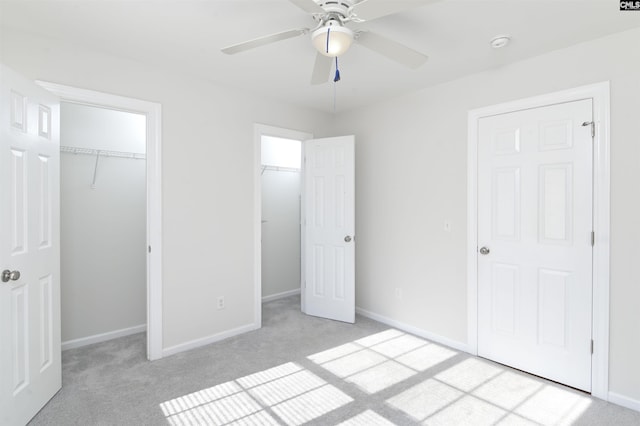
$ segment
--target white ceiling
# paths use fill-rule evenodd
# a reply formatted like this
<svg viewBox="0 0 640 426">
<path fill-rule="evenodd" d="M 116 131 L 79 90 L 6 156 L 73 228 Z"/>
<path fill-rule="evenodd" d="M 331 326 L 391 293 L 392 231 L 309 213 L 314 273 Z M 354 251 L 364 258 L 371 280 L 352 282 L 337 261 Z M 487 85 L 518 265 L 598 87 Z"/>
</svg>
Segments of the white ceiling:
<svg viewBox="0 0 640 426">
<path fill-rule="evenodd" d="M 230 56 L 220 52 L 220 48 L 256 37 L 289 29 L 314 26 L 312 18 L 287 0 L 174 0 L 118 1 L 114 0 L 44 1 L 4 0 L 0 3 L 0 25 L 82 45 L 88 48 L 138 60 L 207 79 L 219 84 L 240 88 L 292 104 L 333 111 L 335 90 L 337 111 L 355 108 L 393 96 L 503 65 L 571 45 L 640 26 L 640 12 L 620 12 L 618 0 L 443 0 L 359 25 L 400 42 L 429 55 L 427 63 L 417 70 L 407 69 L 356 44 L 340 59 L 341 81 L 312 87 L 309 82 L 316 54 L 307 35 Z M 511 34 L 513 43 L 501 50 L 493 50 L 489 44 L 490 39 L 499 34 Z"/>
</svg>

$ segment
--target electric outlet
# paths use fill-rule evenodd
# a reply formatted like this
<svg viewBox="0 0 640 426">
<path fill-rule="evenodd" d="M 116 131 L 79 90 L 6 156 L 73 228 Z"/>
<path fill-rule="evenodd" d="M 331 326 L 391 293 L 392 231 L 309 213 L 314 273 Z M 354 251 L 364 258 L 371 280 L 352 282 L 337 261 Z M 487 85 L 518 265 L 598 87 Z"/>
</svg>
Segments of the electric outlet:
<svg viewBox="0 0 640 426">
<path fill-rule="evenodd" d="M 398 299 L 402 299 L 402 289 L 400 288 L 395 288 L 395 297 Z"/>
<path fill-rule="evenodd" d="M 221 296 L 217 298 L 217 309 L 220 310 L 224 309 L 225 307 L 225 298 L 222 296 Z"/>
</svg>

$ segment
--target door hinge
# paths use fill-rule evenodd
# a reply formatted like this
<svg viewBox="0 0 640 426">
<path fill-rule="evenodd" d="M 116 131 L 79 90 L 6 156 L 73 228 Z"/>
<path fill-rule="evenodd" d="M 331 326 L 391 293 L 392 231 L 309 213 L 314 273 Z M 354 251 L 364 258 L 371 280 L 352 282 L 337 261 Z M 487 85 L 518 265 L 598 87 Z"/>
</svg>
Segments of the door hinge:
<svg viewBox="0 0 640 426">
<path fill-rule="evenodd" d="M 594 121 L 590 121 L 588 122 L 584 122 L 583 121 L 582 126 L 586 127 L 587 126 L 591 126 L 591 137 L 594 138 L 595 138 L 595 123 Z"/>
<path fill-rule="evenodd" d="M 151 247 L 149 244 L 148 249 L 148 253 L 151 253 Z"/>
<path fill-rule="evenodd" d="M 592 338 L 591 343 L 591 348 L 590 346 L 591 354 L 595 353 L 594 352 L 594 342 Z"/>
<path fill-rule="evenodd" d="M 595 244 L 595 232 L 593 231 L 591 231 L 591 246 L 593 247 Z"/>
</svg>

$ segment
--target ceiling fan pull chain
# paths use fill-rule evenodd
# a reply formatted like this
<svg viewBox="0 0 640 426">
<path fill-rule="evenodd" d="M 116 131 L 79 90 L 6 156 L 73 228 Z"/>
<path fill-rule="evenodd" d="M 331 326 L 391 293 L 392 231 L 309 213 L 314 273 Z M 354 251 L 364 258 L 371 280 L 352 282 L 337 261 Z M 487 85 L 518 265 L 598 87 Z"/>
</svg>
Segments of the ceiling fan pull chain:
<svg viewBox="0 0 640 426">
<path fill-rule="evenodd" d="M 336 70 L 334 80 L 333 79 L 334 83 L 340 81 L 340 74 L 338 66 L 338 57 L 335 57 L 336 65 Z"/>
</svg>

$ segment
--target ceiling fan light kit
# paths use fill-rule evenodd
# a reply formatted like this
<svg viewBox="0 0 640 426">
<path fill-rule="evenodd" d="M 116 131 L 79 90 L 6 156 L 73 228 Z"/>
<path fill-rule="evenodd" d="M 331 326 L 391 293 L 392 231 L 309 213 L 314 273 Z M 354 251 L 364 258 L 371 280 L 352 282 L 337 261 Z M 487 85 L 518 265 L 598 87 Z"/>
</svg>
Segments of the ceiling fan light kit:
<svg viewBox="0 0 640 426">
<path fill-rule="evenodd" d="M 352 44 L 354 37 L 354 33 L 348 28 L 335 23 L 337 21 L 330 21 L 326 24 L 312 32 L 312 43 L 319 53 L 329 57 L 335 57 L 340 56 L 346 52 Z"/>
</svg>

